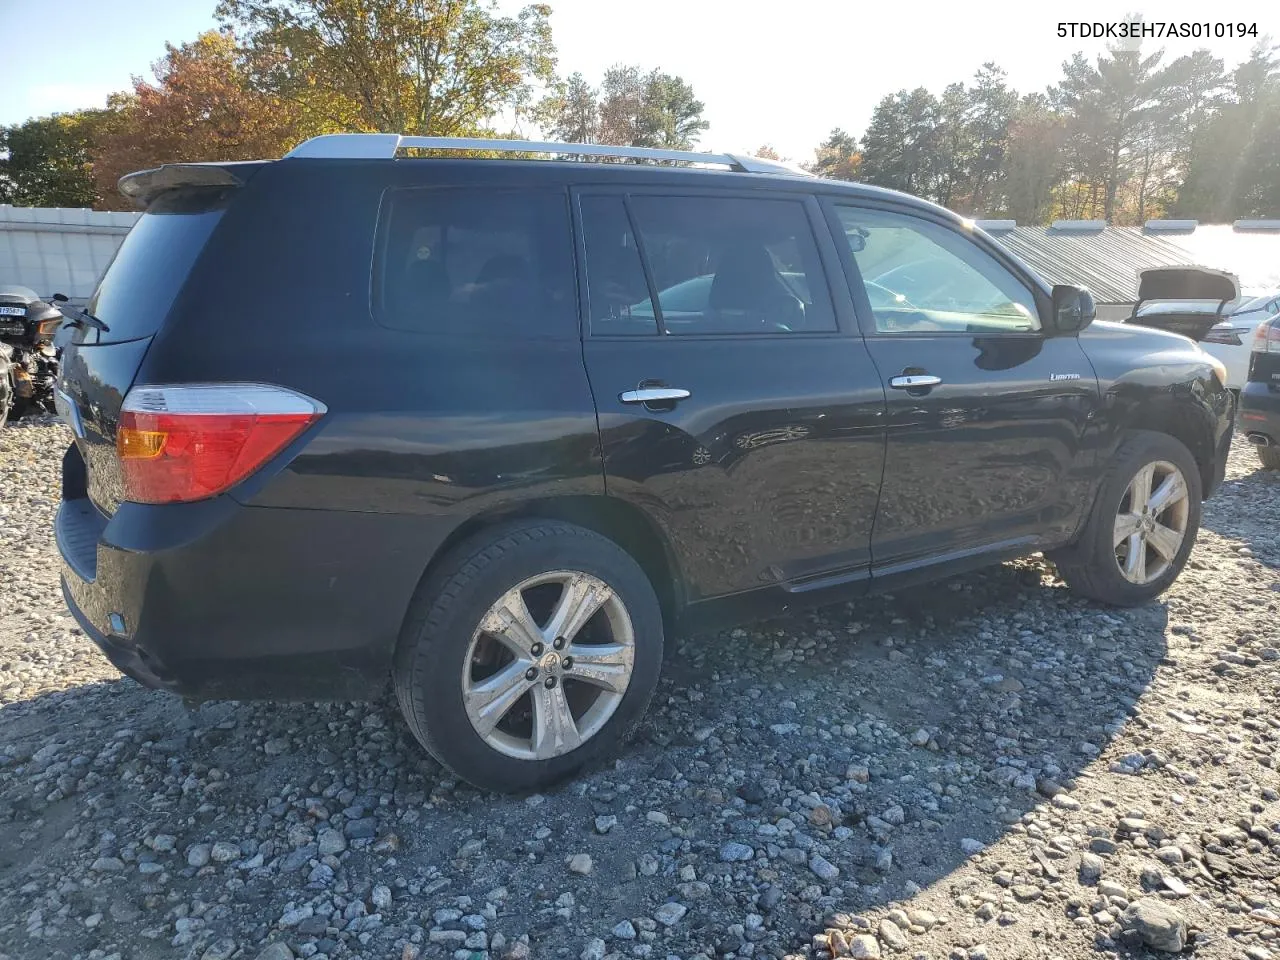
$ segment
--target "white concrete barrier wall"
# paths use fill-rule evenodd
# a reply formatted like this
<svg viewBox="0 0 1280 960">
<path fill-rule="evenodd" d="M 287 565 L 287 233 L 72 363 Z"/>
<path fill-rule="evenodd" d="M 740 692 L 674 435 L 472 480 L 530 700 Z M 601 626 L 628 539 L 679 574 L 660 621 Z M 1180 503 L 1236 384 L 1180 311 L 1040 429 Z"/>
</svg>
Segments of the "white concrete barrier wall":
<svg viewBox="0 0 1280 960">
<path fill-rule="evenodd" d="M 129 212 L 111 212 L 74 208 L 26 208 L 0 204 L 0 286 L 17 285 L 28 287 L 45 299 L 58 292 L 80 301 L 89 297 L 123 239 L 140 214 Z"/>
</svg>

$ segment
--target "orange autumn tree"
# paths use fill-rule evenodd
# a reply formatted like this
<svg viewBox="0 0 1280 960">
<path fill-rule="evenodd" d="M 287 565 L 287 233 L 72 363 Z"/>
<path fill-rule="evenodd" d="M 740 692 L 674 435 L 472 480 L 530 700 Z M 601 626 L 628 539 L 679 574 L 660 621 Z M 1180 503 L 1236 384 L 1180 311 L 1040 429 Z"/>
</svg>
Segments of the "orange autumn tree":
<svg viewBox="0 0 1280 960">
<path fill-rule="evenodd" d="M 183 46 L 166 45 L 166 56 L 153 65 L 155 83 L 135 76 L 132 91 L 113 95 L 97 136 L 92 169 L 103 209 L 128 209 L 132 205 L 117 192 L 116 183 L 123 174 L 168 162 L 251 159 L 277 157 L 306 136 L 319 131 L 303 129 L 297 110 L 279 99 L 250 86 L 234 36 L 228 31 L 209 31 Z"/>
</svg>

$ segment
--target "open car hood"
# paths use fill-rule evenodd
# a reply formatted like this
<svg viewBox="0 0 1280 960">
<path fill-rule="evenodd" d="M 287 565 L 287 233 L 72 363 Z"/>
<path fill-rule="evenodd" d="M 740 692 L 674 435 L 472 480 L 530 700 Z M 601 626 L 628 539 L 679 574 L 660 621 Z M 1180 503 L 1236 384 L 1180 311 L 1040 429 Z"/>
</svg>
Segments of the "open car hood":
<svg viewBox="0 0 1280 960">
<path fill-rule="evenodd" d="M 1240 299 L 1239 286 L 1236 276 L 1225 272 L 1196 266 L 1153 268 L 1139 272 L 1138 302 L 1128 322 L 1178 333 L 1197 341 L 1202 340 L 1211 328 L 1223 318 L 1228 306 Z"/>
</svg>

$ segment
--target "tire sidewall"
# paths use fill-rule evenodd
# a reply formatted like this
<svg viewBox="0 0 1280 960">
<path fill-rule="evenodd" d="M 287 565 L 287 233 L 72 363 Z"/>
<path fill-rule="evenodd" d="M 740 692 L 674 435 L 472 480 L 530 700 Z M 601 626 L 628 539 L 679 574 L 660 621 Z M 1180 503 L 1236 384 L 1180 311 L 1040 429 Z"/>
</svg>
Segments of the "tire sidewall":
<svg viewBox="0 0 1280 960">
<path fill-rule="evenodd" d="M 407 662 L 410 671 L 408 691 L 429 734 L 428 749 L 449 768 L 477 786 L 504 791 L 528 791 L 564 778 L 615 749 L 642 718 L 657 682 L 662 660 L 663 636 L 661 610 L 648 578 L 632 558 L 609 540 L 584 530 L 563 536 L 554 535 L 519 544 L 488 564 L 446 601 L 439 599 L 433 606 Z M 478 623 L 500 596 L 516 584 L 545 572 L 563 569 L 579 570 L 600 579 L 619 595 L 631 619 L 635 638 L 633 673 L 621 702 L 609 720 L 589 741 L 567 754 L 541 761 L 519 760 L 496 751 L 481 738 L 466 715 L 461 684 L 463 664 Z"/>
<path fill-rule="evenodd" d="M 1181 442 L 1165 434 L 1144 433 L 1136 435 L 1120 452 L 1122 458 L 1100 491 L 1092 520 L 1090 562 L 1095 568 L 1091 576 L 1114 598 L 1113 602 L 1123 606 L 1136 605 L 1150 600 L 1167 590 L 1181 573 L 1197 540 L 1202 508 L 1202 482 L 1198 467 L 1190 452 Z M 1181 471 L 1188 488 L 1189 507 L 1186 534 L 1178 553 L 1165 572 L 1147 584 L 1134 584 L 1123 576 L 1115 559 L 1114 524 L 1120 505 L 1131 481 L 1142 466 L 1160 460 L 1171 462 Z"/>
</svg>

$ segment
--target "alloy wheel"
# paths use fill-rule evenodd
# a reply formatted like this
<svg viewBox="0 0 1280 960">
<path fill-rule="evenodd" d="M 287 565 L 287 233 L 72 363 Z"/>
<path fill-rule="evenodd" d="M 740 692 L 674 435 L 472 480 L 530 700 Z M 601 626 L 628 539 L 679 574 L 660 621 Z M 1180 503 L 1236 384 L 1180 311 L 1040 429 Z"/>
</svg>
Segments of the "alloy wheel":
<svg viewBox="0 0 1280 960">
<path fill-rule="evenodd" d="M 1188 486 L 1180 469 L 1170 462 L 1161 460 L 1144 465 L 1131 480 L 1120 503 L 1113 527 L 1113 541 L 1116 562 L 1122 575 L 1131 583 L 1146 584 L 1162 576 L 1177 557 L 1187 534 L 1190 506 Z"/>
<path fill-rule="evenodd" d="M 600 731 L 617 709 L 629 684 L 634 664 L 635 638 L 631 618 L 619 595 L 603 581 L 583 571 L 560 570 L 528 578 L 505 593 L 489 608 L 473 635 L 463 665 L 461 682 L 464 707 L 474 729 L 490 747 L 508 756 L 526 760 L 546 760 L 572 751 Z"/>
</svg>

